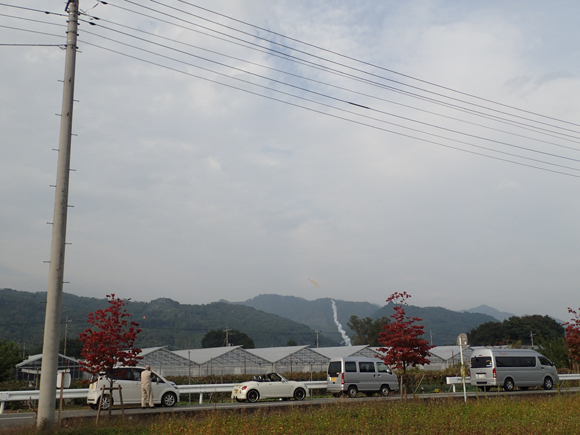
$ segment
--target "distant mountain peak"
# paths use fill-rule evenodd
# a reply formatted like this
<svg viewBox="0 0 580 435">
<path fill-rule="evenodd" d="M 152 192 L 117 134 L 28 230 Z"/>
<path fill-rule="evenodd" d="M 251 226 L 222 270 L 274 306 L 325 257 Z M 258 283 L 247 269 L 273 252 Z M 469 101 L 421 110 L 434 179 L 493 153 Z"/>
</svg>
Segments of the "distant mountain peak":
<svg viewBox="0 0 580 435">
<path fill-rule="evenodd" d="M 486 314 L 491 316 L 495 318 L 499 321 L 502 321 L 514 316 L 516 316 L 516 314 L 508 312 L 503 312 L 484 304 L 483 304 L 471 309 L 464 310 L 465 312 Z"/>
</svg>

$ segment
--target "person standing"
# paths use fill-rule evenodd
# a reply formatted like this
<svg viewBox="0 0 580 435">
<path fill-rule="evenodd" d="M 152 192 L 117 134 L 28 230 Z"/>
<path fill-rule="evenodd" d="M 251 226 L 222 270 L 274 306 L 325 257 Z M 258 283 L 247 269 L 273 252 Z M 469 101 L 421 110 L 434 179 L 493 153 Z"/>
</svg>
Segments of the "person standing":
<svg viewBox="0 0 580 435">
<path fill-rule="evenodd" d="M 142 371 L 141 376 L 141 381 L 142 403 L 142 408 L 150 407 L 154 407 L 153 403 L 153 399 L 151 377 L 152 374 L 150 365 L 146 365 L 145 370 Z"/>
</svg>

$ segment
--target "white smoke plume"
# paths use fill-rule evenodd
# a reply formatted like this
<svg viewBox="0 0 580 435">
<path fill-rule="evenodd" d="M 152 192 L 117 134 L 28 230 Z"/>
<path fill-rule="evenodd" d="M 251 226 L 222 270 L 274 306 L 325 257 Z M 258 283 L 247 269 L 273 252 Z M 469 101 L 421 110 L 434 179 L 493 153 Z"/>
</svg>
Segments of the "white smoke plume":
<svg viewBox="0 0 580 435">
<path fill-rule="evenodd" d="M 337 310 L 336 306 L 335 301 L 331 299 L 332 303 L 333 315 L 334 321 L 341 335 L 342 335 L 343 341 L 347 346 L 351 346 L 351 341 L 349 337 L 348 337 L 341 324 L 338 320 L 337 314 Z"/>
</svg>

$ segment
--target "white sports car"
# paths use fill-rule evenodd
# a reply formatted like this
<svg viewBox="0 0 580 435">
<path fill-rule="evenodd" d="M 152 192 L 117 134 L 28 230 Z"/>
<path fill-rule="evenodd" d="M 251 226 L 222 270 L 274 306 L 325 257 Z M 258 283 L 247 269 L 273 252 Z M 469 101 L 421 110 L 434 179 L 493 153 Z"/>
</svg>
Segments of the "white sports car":
<svg viewBox="0 0 580 435">
<path fill-rule="evenodd" d="M 307 396 L 308 389 L 304 383 L 288 380 L 277 373 L 268 373 L 270 374 L 254 376 L 253 380 L 238 384 L 234 386 L 231 397 L 239 402 L 246 401 L 253 403 L 260 399 L 275 398 L 302 400 Z"/>
</svg>

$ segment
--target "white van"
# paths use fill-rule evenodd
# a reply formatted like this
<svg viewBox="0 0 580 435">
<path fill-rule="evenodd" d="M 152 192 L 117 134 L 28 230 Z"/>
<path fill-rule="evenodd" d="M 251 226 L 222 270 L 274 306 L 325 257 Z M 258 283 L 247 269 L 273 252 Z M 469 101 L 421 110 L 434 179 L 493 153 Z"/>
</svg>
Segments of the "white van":
<svg viewBox="0 0 580 435">
<path fill-rule="evenodd" d="M 335 395 L 346 393 L 351 398 L 356 397 L 359 391 L 364 393 L 370 396 L 375 393 L 379 393 L 383 396 L 388 396 L 391 390 L 398 390 L 399 388 L 397 376 L 393 373 L 391 369 L 380 360 L 376 358 L 339 357 L 330 359 L 327 372 L 327 391 Z"/>
<path fill-rule="evenodd" d="M 120 386 L 124 405 L 137 404 L 141 404 L 141 372 L 146 369 L 138 367 L 121 367 L 115 368 L 112 375 L 113 379 L 113 387 Z M 87 402 L 93 409 L 97 409 L 102 396 L 102 402 L 101 409 L 104 410 L 115 404 L 120 404 L 119 390 L 113 390 L 113 395 L 107 390 L 103 392 L 102 387 L 108 388 L 110 384 L 109 380 L 104 375 L 100 375 L 90 383 Z M 151 376 L 153 397 L 153 404 L 170 407 L 179 401 L 179 391 L 176 384 L 167 380 L 153 371 Z"/>
<path fill-rule="evenodd" d="M 471 385 L 479 387 L 483 390 L 487 390 L 493 387 L 502 387 L 506 391 L 511 391 L 516 387 L 523 389 L 541 386 L 545 389 L 552 389 L 554 384 L 559 380 L 554 364 L 544 356 L 534 350 L 515 349 L 473 348 L 471 360 L 470 379 Z"/>
</svg>

